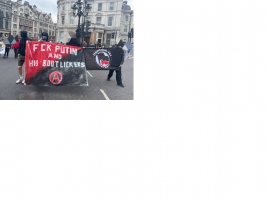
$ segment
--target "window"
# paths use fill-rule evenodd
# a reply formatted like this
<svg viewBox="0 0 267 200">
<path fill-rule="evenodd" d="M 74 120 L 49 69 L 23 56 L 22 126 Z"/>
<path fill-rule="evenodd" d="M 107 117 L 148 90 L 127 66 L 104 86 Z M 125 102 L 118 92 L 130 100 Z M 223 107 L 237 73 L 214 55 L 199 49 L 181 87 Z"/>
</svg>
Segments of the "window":
<svg viewBox="0 0 267 200">
<path fill-rule="evenodd" d="M 64 25 L 65 20 L 65 16 L 62 16 L 62 25 Z"/>
<path fill-rule="evenodd" d="M 93 6 L 90 4 L 86 4 L 90 6 L 88 7 L 91 7 L 91 9 L 89 9 L 89 11 L 90 13 Z"/>
<path fill-rule="evenodd" d="M 98 38 L 101 39 L 102 39 L 102 33 L 98 33 Z"/>
<path fill-rule="evenodd" d="M 98 11 L 102 11 L 102 3 L 98 3 Z"/>
<path fill-rule="evenodd" d="M 114 10 L 114 2 L 110 2 L 110 10 Z"/>
<path fill-rule="evenodd" d="M 6 17 L 9 18 L 9 12 L 10 11 L 6 10 Z"/>
<path fill-rule="evenodd" d="M 112 23 L 113 17 L 108 17 L 108 26 L 112 26 Z"/>
<path fill-rule="evenodd" d="M 125 25 L 124 28 L 124 32 L 127 32 L 127 25 Z"/>
<path fill-rule="evenodd" d="M 37 22 L 35 22 L 34 24 L 35 28 L 37 26 Z"/>
<path fill-rule="evenodd" d="M 30 12 L 30 15 L 32 15 L 32 12 Z"/>
<path fill-rule="evenodd" d="M 64 32 L 62 32 L 64 31 L 60 32 L 60 42 L 63 42 L 64 36 Z"/>
<path fill-rule="evenodd" d="M 125 16 L 125 21 L 128 21 L 128 15 Z"/>
<path fill-rule="evenodd" d="M 111 34 L 107 34 L 106 45 L 109 46 L 110 46 L 111 38 Z"/>
<path fill-rule="evenodd" d="M 63 10 L 64 12 L 65 8 L 65 3 L 63 3 L 62 11 Z"/>
<path fill-rule="evenodd" d="M 8 18 L 6 18 L 5 28 L 8 29 Z"/>
<path fill-rule="evenodd" d="M 90 17 L 86 17 L 88 18 L 86 20 L 90 22 Z"/>
<path fill-rule="evenodd" d="M 17 33 L 16 31 L 13 31 L 13 35 L 14 37 L 18 34 Z"/>
<path fill-rule="evenodd" d="M 31 37 L 31 33 L 27 33 L 29 34 L 29 37 Z"/>
<path fill-rule="evenodd" d="M 101 24 L 101 17 L 97 17 L 96 25 L 97 24 Z"/>
<path fill-rule="evenodd" d="M 17 18 L 15 16 L 13 19 L 13 22 L 17 22 Z"/>
<path fill-rule="evenodd" d="M 17 29 L 17 24 L 13 24 L 13 28 L 16 29 Z"/>
<path fill-rule="evenodd" d="M 37 32 L 37 28 L 34 28 L 34 32 Z"/>
<path fill-rule="evenodd" d="M 23 12 L 23 9 L 21 7 L 20 10 L 21 11 Z"/>
<path fill-rule="evenodd" d="M 4 12 L 4 11 L 1 7 L 0 9 L 0 28 L 3 28 Z"/>
<path fill-rule="evenodd" d="M 74 16 L 70 16 L 70 24 L 73 25 L 74 23 Z"/>
</svg>

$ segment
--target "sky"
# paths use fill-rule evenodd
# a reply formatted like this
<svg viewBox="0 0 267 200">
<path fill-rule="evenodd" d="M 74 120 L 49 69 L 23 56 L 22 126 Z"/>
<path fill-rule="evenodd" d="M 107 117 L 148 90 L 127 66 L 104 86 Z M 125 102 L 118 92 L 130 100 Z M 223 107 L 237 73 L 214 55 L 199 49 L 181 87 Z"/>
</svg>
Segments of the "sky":
<svg viewBox="0 0 267 200">
<path fill-rule="evenodd" d="M 45 13 L 50 13 L 52 14 L 52 18 L 54 23 L 57 23 L 57 1 L 55 0 L 27 0 L 31 6 L 36 5 L 39 11 L 41 11 Z M 133 0 L 128 0 L 128 5 L 130 5 L 132 9 L 134 9 Z M 24 4 L 24 1 L 23 2 Z"/>
</svg>

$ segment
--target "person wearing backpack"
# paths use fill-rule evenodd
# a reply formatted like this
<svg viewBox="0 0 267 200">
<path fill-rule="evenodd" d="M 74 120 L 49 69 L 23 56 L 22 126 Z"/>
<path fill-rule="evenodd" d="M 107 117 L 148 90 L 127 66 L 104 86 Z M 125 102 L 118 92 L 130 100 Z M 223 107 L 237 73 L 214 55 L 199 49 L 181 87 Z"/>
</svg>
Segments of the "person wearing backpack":
<svg viewBox="0 0 267 200">
<path fill-rule="evenodd" d="M 16 82 L 17 84 L 20 83 L 24 84 L 25 82 L 25 80 L 23 78 L 22 71 L 22 67 L 25 61 L 26 49 L 26 43 L 27 41 L 31 41 L 27 36 L 27 32 L 25 31 L 21 31 L 21 37 L 20 44 L 18 50 L 19 59 L 18 62 L 18 66 L 19 78 Z"/>
</svg>

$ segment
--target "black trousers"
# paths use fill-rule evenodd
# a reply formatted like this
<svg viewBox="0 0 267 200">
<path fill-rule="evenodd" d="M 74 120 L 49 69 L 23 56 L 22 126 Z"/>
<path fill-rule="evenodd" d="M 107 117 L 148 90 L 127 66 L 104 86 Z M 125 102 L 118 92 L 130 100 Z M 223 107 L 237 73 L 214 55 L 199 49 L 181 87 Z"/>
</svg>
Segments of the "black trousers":
<svg viewBox="0 0 267 200">
<path fill-rule="evenodd" d="M 117 84 L 122 84 L 122 80 L 121 75 L 122 75 L 121 71 L 121 67 L 117 70 L 114 71 L 116 71 L 116 78 Z M 108 76 L 108 78 L 111 78 L 113 76 L 114 70 L 111 70 L 110 69 Z"/>
<path fill-rule="evenodd" d="M 19 57 L 18 56 L 18 49 L 15 49 L 14 47 L 15 58 Z"/>
<path fill-rule="evenodd" d="M 6 51 L 4 55 L 5 56 L 7 56 L 8 58 L 9 52 L 10 51 Z"/>
</svg>

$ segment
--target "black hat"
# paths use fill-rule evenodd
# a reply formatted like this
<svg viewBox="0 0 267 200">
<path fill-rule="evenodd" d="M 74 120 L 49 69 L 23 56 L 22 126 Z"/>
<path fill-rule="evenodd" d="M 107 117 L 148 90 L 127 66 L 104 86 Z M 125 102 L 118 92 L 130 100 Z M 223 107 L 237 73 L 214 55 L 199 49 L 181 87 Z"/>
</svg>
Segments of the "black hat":
<svg viewBox="0 0 267 200">
<path fill-rule="evenodd" d="M 123 48 L 124 44 L 122 40 L 120 40 L 118 44 L 118 46 L 122 46 Z"/>
<path fill-rule="evenodd" d="M 47 32 L 43 32 L 42 35 L 42 40 L 49 42 L 48 41 L 48 33 Z"/>
</svg>

